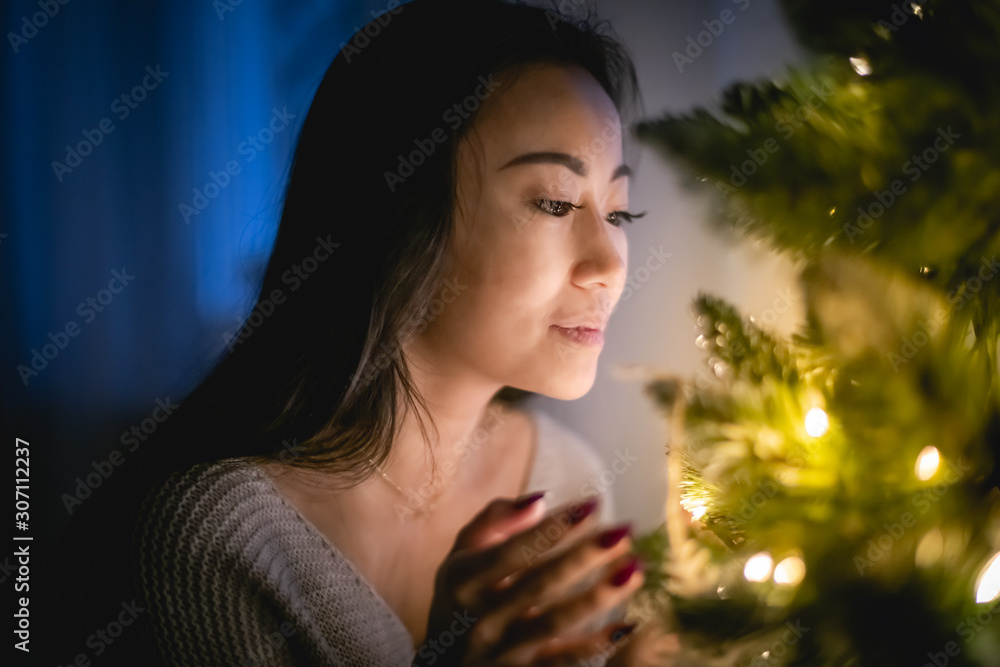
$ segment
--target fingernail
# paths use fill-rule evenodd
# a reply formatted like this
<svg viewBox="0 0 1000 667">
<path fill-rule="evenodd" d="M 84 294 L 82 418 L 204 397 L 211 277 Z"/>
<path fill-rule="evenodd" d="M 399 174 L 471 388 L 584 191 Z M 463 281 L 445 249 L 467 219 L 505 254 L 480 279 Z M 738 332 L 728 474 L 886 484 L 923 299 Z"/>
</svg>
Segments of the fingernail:
<svg viewBox="0 0 1000 667">
<path fill-rule="evenodd" d="M 634 555 L 629 558 L 628 562 L 619 569 L 613 576 L 611 580 L 611 585 L 618 587 L 623 585 L 628 582 L 638 567 L 638 560 Z"/>
<path fill-rule="evenodd" d="M 596 509 L 599 500 L 595 497 L 591 497 L 570 509 L 570 523 L 574 525 L 580 523 Z"/>
<path fill-rule="evenodd" d="M 636 621 L 615 630 L 611 635 L 611 641 L 615 643 L 619 642 L 625 637 L 632 633 L 639 625 Z"/>
<path fill-rule="evenodd" d="M 540 491 L 521 496 L 516 499 L 513 504 L 514 509 L 518 510 L 525 509 L 539 500 L 545 495 L 546 491 Z"/>
<path fill-rule="evenodd" d="M 619 527 L 606 530 L 598 534 L 596 538 L 598 544 L 603 548 L 610 548 L 619 543 L 625 536 L 630 534 L 632 526 L 631 522 Z"/>
</svg>

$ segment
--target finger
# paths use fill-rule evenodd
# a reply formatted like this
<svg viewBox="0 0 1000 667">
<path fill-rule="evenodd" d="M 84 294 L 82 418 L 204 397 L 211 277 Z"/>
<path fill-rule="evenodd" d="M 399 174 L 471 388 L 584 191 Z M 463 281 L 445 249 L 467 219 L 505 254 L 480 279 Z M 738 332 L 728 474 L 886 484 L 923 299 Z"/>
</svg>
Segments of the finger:
<svg viewBox="0 0 1000 667">
<path fill-rule="evenodd" d="M 488 596 L 488 603 L 503 623 L 524 613 L 534 606 L 560 599 L 589 574 L 629 552 L 632 543 L 628 536 L 631 529 L 631 524 L 624 524 L 591 535 L 568 548 L 542 565 L 531 569 L 509 586 Z"/>
<path fill-rule="evenodd" d="M 595 511 L 600 500 L 596 495 L 581 501 L 564 505 L 536 524 L 524 529 L 498 544 L 484 549 L 456 554 L 450 565 L 454 573 L 459 595 L 471 605 L 481 590 L 497 587 L 502 589 L 504 580 L 541 560 L 550 557 L 574 537 L 592 527 L 597 518 Z"/>
<path fill-rule="evenodd" d="M 497 498 L 489 503 L 458 531 L 452 551 L 477 550 L 487 548 L 506 539 L 511 535 L 526 529 L 535 523 L 543 516 L 545 511 L 544 492 L 534 492 L 515 499 Z"/>
<path fill-rule="evenodd" d="M 570 638 L 583 626 L 597 615 L 619 604 L 640 587 L 644 579 L 637 556 L 627 554 L 613 561 L 604 578 L 586 590 L 534 613 L 513 619 L 506 627 L 503 638 L 519 644 L 519 650 L 536 650 L 539 644 L 554 638 L 565 639 Z M 488 635 L 496 630 L 491 612 L 480 620 L 476 628 L 482 634 Z"/>
</svg>

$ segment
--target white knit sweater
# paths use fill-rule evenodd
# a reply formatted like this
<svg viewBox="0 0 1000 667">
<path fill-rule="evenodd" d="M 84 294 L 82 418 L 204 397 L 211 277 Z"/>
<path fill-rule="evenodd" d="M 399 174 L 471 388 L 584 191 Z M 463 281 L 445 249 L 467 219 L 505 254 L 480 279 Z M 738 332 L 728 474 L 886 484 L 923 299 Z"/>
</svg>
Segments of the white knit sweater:
<svg viewBox="0 0 1000 667">
<path fill-rule="evenodd" d="M 342 665 L 346 667 L 385 667 L 410 665 L 417 651 L 404 624 L 354 565 L 292 507 L 258 467 L 240 458 L 200 465 L 173 476 L 151 490 L 144 503 L 136 533 L 138 552 L 137 591 L 147 606 L 145 622 L 150 644 L 146 648 L 165 665 Z M 601 520 L 613 521 L 612 496 L 598 479 L 604 466 L 587 441 L 543 412 L 527 409 L 537 425 L 537 449 L 527 489 L 550 491 L 549 507 L 598 491 L 602 493 Z"/>
</svg>

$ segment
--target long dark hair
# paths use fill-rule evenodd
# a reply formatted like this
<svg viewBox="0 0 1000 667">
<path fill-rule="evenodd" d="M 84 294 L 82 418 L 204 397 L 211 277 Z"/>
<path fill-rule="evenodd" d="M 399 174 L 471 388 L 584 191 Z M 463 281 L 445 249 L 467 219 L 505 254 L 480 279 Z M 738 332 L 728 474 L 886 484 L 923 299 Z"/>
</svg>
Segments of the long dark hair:
<svg viewBox="0 0 1000 667">
<path fill-rule="evenodd" d="M 131 529 L 145 489 L 168 474 L 199 463 L 239 456 L 335 471 L 349 483 L 363 480 L 389 456 L 401 408 L 415 409 L 422 430 L 427 434 L 418 407 L 423 407 L 400 353 L 404 341 L 434 317 L 437 294 L 448 272 L 455 195 L 457 143 L 468 133 L 493 86 L 500 91 L 531 63 L 581 65 L 601 84 L 625 120 L 641 106 L 633 65 L 627 51 L 595 21 L 592 9 L 574 1 L 572 17 L 562 17 L 558 11 L 490 0 L 416 0 L 377 17 L 343 46 L 322 79 L 299 135 L 277 235 L 254 308 L 231 349 L 117 475 L 109 479 L 76 513 L 57 550 L 51 581 L 47 647 L 57 661 L 79 647 L 95 618 L 107 618 L 127 594 Z M 523 393 L 504 387 L 501 398 Z"/>
<path fill-rule="evenodd" d="M 489 95 L 510 85 L 523 65 L 545 62 L 581 65 L 598 81 L 625 117 L 639 101 L 635 72 L 628 52 L 595 21 L 592 10 L 576 3 L 573 17 L 561 17 L 556 11 L 493 0 L 417 0 L 390 10 L 363 28 L 342 49 L 324 75 L 301 129 L 277 236 L 256 305 L 228 354 L 183 404 L 170 427 L 188 447 L 169 446 L 187 462 L 237 456 L 282 460 L 292 465 L 324 468 L 360 481 L 373 471 L 369 459 L 381 464 L 389 454 L 401 406 L 413 410 L 426 438 L 426 428 L 419 407 L 426 413 L 400 354 L 404 340 L 436 314 L 434 301 L 446 277 L 455 203 L 455 159 L 457 144 L 468 131 Z"/>
</svg>

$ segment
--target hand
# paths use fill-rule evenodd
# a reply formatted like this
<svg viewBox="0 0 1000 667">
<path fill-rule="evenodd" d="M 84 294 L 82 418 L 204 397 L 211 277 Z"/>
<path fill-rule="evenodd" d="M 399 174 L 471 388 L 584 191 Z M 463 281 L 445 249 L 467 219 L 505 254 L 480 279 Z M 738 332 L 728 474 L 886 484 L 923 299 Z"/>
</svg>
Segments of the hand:
<svg viewBox="0 0 1000 667">
<path fill-rule="evenodd" d="M 495 499 L 462 528 L 437 573 L 425 644 L 421 647 L 413 664 L 473 667 L 569 665 L 608 652 L 633 626 L 613 622 L 595 632 L 587 630 L 587 624 L 617 605 L 641 586 L 643 579 L 636 557 L 629 555 L 628 525 L 600 531 L 595 527 L 597 498 L 562 506 L 544 516 L 543 500 L 529 496 L 519 500 Z M 573 587 L 586 584 L 582 591 Z"/>
</svg>

